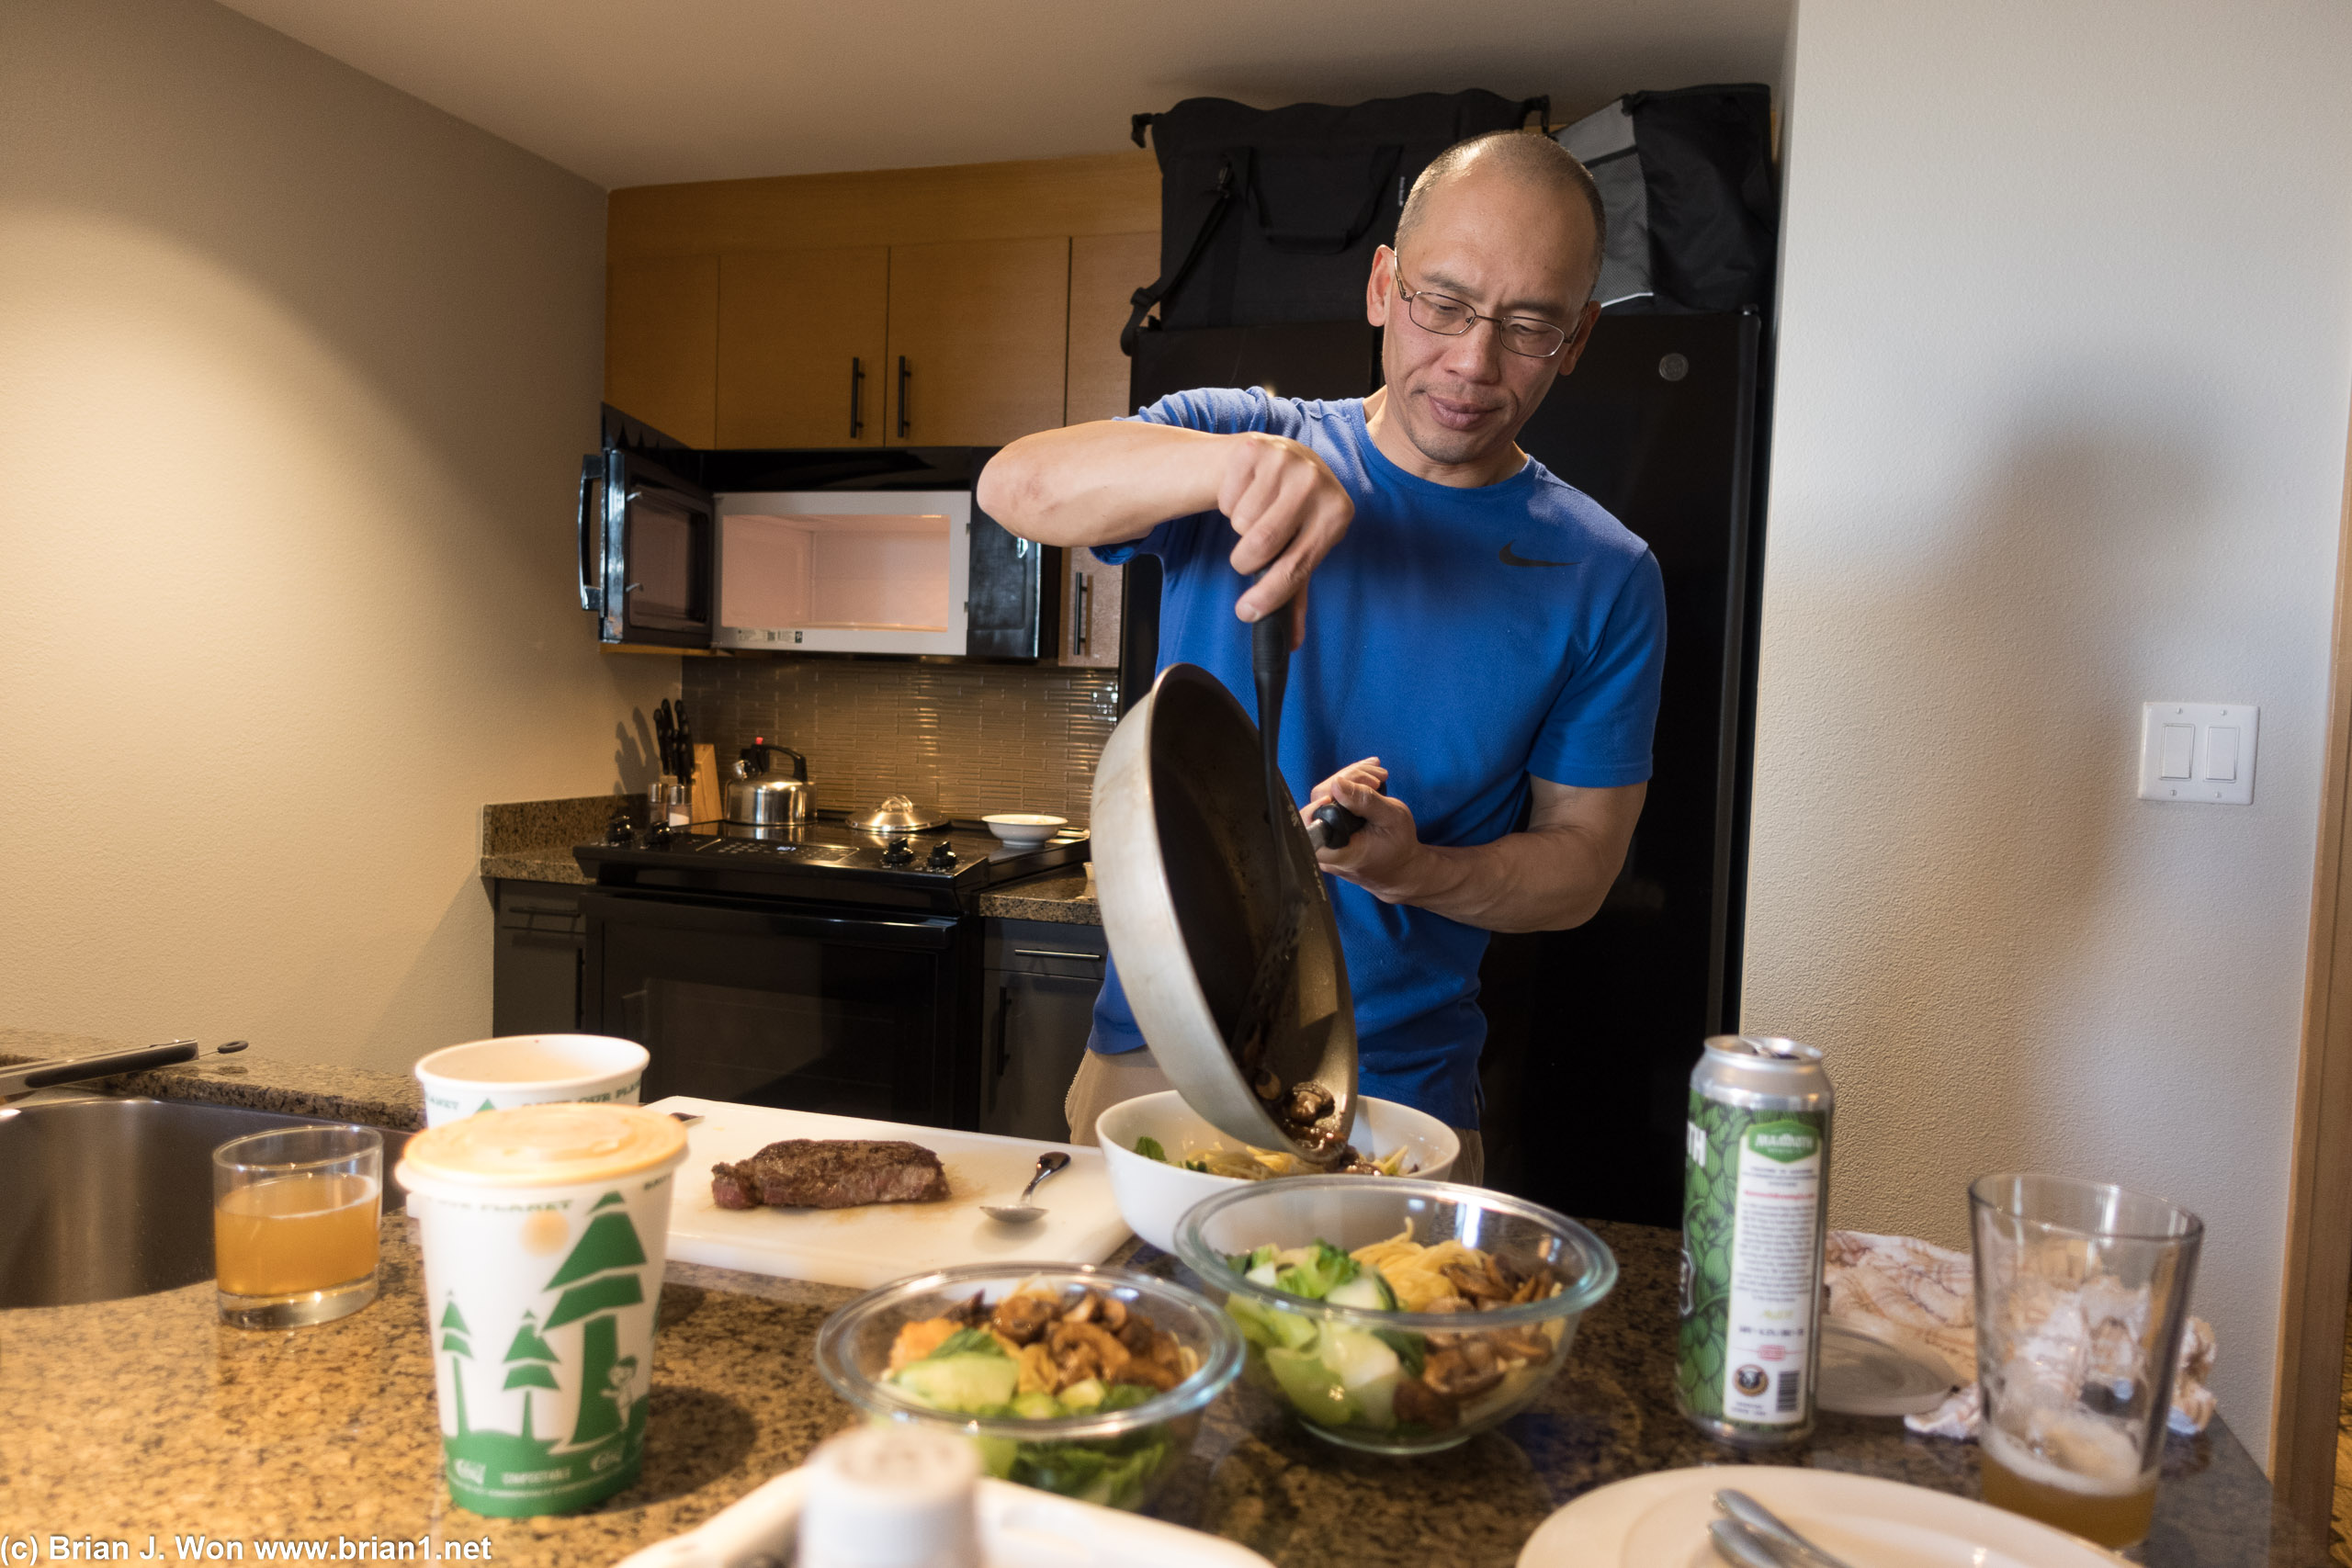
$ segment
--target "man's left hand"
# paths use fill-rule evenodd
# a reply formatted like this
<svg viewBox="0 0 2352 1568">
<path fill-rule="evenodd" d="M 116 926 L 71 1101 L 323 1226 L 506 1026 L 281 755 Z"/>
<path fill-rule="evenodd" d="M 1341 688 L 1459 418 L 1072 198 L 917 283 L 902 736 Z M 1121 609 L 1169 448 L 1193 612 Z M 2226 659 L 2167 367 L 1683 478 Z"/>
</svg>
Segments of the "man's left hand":
<svg viewBox="0 0 2352 1568">
<path fill-rule="evenodd" d="M 1383 793 L 1389 773 L 1375 756 L 1351 764 L 1317 785 L 1301 816 L 1311 823 L 1313 811 L 1332 801 L 1365 819 L 1342 848 L 1319 850 L 1317 856 L 1321 869 L 1362 887 L 1385 903 L 1408 902 L 1414 872 L 1423 853 L 1412 811 L 1408 803 Z"/>
</svg>

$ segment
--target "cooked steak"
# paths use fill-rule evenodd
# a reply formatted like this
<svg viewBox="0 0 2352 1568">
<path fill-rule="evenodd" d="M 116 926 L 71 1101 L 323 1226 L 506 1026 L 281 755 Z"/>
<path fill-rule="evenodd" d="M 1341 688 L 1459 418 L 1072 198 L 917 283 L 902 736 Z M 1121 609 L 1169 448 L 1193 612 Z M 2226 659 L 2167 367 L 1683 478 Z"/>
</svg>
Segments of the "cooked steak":
<svg viewBox="0 0 2352 1568">
<path fill-rule="evenodd" d="M 951 1191 L 938 1156 L 931 1150 L 906 1141 L 792 1139 L 771 1144 L 743 1161 L 713 1165 L 713 1199 L 721 1208 L 742 1209 L 763 1205 L 833 1209 L 888 1202 L 931 1201 L 946 1199 Z"/>
</svg>

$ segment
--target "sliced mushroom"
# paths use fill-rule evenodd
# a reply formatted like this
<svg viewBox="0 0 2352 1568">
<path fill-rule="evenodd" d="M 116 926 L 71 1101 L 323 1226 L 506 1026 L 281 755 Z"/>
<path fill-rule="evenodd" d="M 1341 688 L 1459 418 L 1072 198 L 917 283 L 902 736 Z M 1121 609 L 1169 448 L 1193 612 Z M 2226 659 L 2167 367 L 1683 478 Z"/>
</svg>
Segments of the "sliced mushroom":
<svg viewBox="0 0 2352 1568">
<path fill-rule="evenodd" d="M 1283 1100 L 1280 1115 L 1284 1122 L 1298 1127 L 1310 1126 L 1332 1111 L 1336 1102 L 1329 1090 L 1317 1083 L 1303 1082 L 1292 1087 Z"/>
<path fill-rule="evenodd" d="M 1136 1359 L 1111 1333 L 1091 1322 L 1072 1322 L 1066 1319 L 1048 1332 L 1047 1343 L 1060 1374 L 1057 1393 L 1091 1377 L 1107 1383 L 1125 1380 Z"/>
<path fill-rule="evenodd" d="M 1393 1409 L 1397 1422 L 1415 1424 L 1438 1431 L 1452 1429 L 1458 1422 L 1458 1402 L 1431 1389 L 1422 1378 L 1409 1378 L 1399 1381 L 1395 1393 Z"/>
<path fill-rule="evenodd" d="M 1464 1337 L 1457 1347 L 1430 1351 L 1425 1359 L 1422 1379 L 1434 1392 L 1461 1403 L 1472 1400 L 1496 1387 L 1505 1374 L 1492 1348 L 1475 1337 Z"/>
<path fill-rule="evenodd" d="M 1457 1259 L 1443 1264 L 1439 1270 L 1442 1276 L 1464 1296 L 1476 1303 L 1507 1303 L 1512 1293 L 1494 1278 L 1488 1268 Z"/>
<path fill-rule="evenodd" d="M 1041 1337 L 1055 1322 L 1059 1313 L 1058 1303 L 1051 1298 L 1038 1293 L 1024 1292 L 1009 1296 L 998 1305 L 990 1319 L 991 1327 L 1016 1346 L 1027 1346 Z"/>
</svg>

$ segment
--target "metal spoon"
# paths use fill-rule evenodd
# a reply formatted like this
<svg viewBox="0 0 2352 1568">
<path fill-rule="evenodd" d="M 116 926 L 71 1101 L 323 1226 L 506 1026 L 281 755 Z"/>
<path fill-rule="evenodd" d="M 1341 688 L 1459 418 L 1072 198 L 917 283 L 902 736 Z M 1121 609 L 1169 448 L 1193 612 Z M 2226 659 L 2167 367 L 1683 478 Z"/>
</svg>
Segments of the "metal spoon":
<svg viewBox="0 0 2352 1568">
<path fill-rule="evenodd" d="M 1725 1488 L 1713 1494 L 1713 1504 L 1754 1536 L 1760 1538 L 1785 1562 L 1810 1564 L 1815 1568 L 1849 1568 L 1848 1564 L 1793 1529 L 1756 1499 L 1741 1491 Z"/>
<path fill-rule="evenodd" d="M 994 1220 L 1010 1224 L 1025 1224 L 1043 1217 L 1047 1211 L 1041 1206 L 1029 1203 L 1027 1200 L 1043 1181 L 1069 1164 L 1069 1155 L 1055 1149 L 1039 1156 L 1035 1173 L 1014 1204 L 1007 1205 L 983 1204 L 983 1212 Z"/>
</svg>

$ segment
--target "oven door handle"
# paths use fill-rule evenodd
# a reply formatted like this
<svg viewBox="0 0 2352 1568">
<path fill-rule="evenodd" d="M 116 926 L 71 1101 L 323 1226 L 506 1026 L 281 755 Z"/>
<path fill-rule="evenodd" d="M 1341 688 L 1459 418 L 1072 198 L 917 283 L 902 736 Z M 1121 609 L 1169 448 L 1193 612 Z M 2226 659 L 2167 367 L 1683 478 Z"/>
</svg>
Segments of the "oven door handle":
<svg viewBox="0 0 2352 1568">
<path fill-rule="evenodd" d="M 718 931 L 730 930 L 747 934 L 854 942 L 862 945 L 938 950 L 955 942 L 960 919 L 953 916 L 907 916 L 798 908 L 766 901 L 632 890 L 595 888 L 582 891 L 582 909 L 593 928 L 601 922 L 657 925 Z"/>
</svg>

